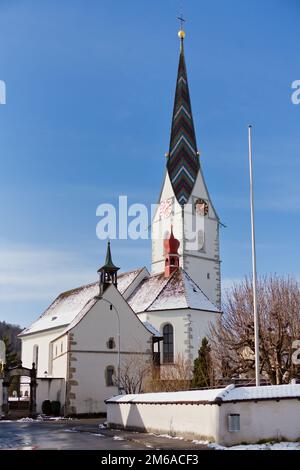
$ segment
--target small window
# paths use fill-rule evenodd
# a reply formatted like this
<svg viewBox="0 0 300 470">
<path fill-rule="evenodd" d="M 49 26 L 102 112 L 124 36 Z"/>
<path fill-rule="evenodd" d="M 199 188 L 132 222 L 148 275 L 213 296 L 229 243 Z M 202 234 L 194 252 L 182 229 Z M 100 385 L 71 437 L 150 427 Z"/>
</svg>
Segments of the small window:
<svg viewBox="0 0 300 470">
<path fill-rule="evenodd" d="M 63 353 L 63 342 L 61 342 L 61 353 Z"/>
<path fill-rule="evenodd" d="M 114 386 L 114 377 L 115 371 L 113 366 L 108 366 L 106 369 L 105 373 L 106 385 L 107 386 Z"/>
<path fill-rule="evenodd" d="M 56 344 L 55 351 L 55 356 L 59 355 L 58 354 L 58 349 Z"/>
<path fill-rule="evenodd" d="M 115 346 L 115 341 L 113 337 L 111 337 L 107 342 L 107 348 L 110 349 L 114 349 L 116 345 Z"/>
<path fill-rule="evenodd" d="M 210 273 L 207 273 L 207 279 L 210 279 Z"/>
</svg>

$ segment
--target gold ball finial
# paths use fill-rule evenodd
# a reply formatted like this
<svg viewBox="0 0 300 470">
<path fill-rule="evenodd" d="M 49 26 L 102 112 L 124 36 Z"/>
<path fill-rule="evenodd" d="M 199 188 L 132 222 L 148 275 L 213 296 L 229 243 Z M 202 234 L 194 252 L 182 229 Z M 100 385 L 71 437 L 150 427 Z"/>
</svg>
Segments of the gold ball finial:
<svg viewBox="0 0 300 470">
<path fill-rule="evenodd" d="M 178 33 L 178 35 L 180 39 L 184 39 L 185 37 L 185 32 L 182 30 L 181 29 Z"/>
</svg>

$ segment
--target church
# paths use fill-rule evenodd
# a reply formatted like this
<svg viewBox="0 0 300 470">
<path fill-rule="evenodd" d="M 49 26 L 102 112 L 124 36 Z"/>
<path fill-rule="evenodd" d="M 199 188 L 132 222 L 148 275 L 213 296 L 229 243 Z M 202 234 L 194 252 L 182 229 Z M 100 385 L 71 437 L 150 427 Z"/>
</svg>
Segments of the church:
<svg viewBox="0 0 300 470">
<path fill-rule="evenodd" d="M 65 416 L 106 412 L 105 399 L 122 392 L 122 378 L 125 368 L 128 374 L 135 374 L 141 363 L 153 364 L 161 370 L 167 371 L 180 357 L 191 364 L 197 354 L 202 339 L 208 332 L 209 326 L 221 316 L 221 285 L 219 239 L 220 222 L 212 202 L 204 179 L 197 147 L 190 98 L 185 60 L 184 44 L 185 34 L 182 28 L 179 32 L 180 50 L 169 151 L 166 155 L 166 168 L 157 208 L 152 221 L 152 262 L 151 271 L 142 266 L 129 272 L 120 272 L 113 260 L 113 246 L 108 242 L 105 263 L 98 269 L 99 281 L 94 280 L 89 284 L 61 293 L 38 319 L 21 332 L 23 366 L 30 368 L 34 362 L 37 372 L 37 412 L 41 412 L 41 403 L 47 399 L 60 401 Z"/>
</svg>

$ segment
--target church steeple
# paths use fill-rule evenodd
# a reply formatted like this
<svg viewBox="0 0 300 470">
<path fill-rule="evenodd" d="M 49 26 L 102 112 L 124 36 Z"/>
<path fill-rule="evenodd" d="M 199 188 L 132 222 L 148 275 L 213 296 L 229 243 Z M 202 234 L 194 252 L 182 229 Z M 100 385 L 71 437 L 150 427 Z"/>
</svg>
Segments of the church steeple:
<svg viewBox="0 0 300 470">
<path fill-rule="evenodd" d="M 173 226 L 171 226 L 171 231 L 170 236 L 166 239 L 164 241 L 165 263 L 165 277 L 168 277 L 175 271 L 179 268 L 179 256 L 178 251 L 180 244 L 179 240 L 178 240 L 174 237 L 173 230 Z"/>
<path fill-rule="evenodd" d="M 120 268 L 114 265 L 112 258 L 110 246 L 110 241 L 108 241 L 107 247 L 107 251 L 106 255 L 105 264 L 100 268 L 97 271 L 100 276 L 100 284 L 99 282 L 100 290 L 100 297 L 110 284 L 114 284 L 117 288 L 117 272 Z"/>
<path fill-rule="evenodd" d="M 199 161 L 191 106 L 184 52 L 184 44 L 185 32 L 181 29 L 178 34 L 180 41 L 180 52 L 176 88 L 173 113 L 172 122 L 170 143 L 167 166 L 168 172 L 175 195 L 178 201 L 181 205 L 186 204 L 193 189 L 199 169 Z"/>
</svg>

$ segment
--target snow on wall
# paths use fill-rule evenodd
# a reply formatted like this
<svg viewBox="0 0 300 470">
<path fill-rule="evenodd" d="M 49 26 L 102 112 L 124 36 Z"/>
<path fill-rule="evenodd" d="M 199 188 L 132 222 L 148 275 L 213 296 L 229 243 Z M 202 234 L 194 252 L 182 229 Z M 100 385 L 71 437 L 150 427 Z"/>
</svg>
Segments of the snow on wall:
<svg viewBox="0 0 300 470">
<path fill-rule="evenodd" d="M 300 398 L 300 384 L 288 384 L 286 385 L 278 385 L 255 387 L 235 387 L 234 385 L 230 385 L 224 388 L 203 390 L 196 390 L 176 392 L 150 393 L 131 395 L 122 395 L 114 397 L 108 400 L 108 402 L 125 403 L 133 403 L 137 402 L 142 403 L 160 403 L 201 402 L 221 402 L 268 399 L 293 398 Z"/>
</svg>

